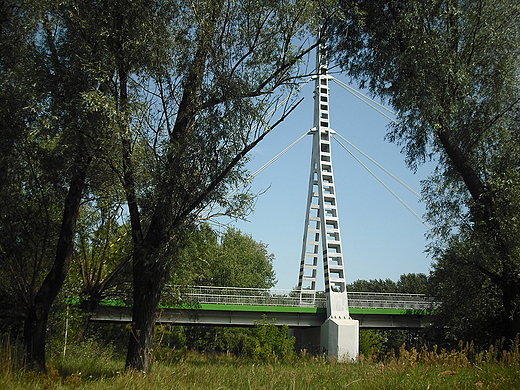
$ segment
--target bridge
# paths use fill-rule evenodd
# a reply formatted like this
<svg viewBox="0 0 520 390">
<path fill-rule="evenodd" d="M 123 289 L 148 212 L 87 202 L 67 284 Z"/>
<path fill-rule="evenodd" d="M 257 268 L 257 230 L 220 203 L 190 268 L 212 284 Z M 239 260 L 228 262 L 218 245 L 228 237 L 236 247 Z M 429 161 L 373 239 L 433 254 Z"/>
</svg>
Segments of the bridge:
<svg viewBox="0 0 520 390">
<path fill-rule="evenodd" d="M 325 350 L 329 356 L 340 360 L 357 358 L 359 350 L 359 329 L 418 329 L 428 325 L 435 304 L 420 294 L 388 294 L 348 292 L 344 264 L 344 251 L 341 234 L 332 159 L 331 139 L 337 134 L 330 126 L 329 93 L 329 81 L 334 78 L 328 74 L 327 50 L 325 44 L 320 44 L 316 54 L 316 65 L 314 97 L 314 126 L 309 132 L 313 139 L 306 214 L 298 286 L 295 290 L 265 290 L 211 287 L 168 287 L 163 297 L 163 302 L 157 314 L 157 322 L 187 325 L 252 326 L 266 316 L 292 328 L 297 339 L 297 346 L 311 350 Z M 129 300 L 117 296 L 101 304 L 92 319 L 96 321 L 118 321 L 131 322 L 132 316 Z M 325 292 L 316 292 L 319 270 L 323 270 Z"/>
<path fill-rule="evenodd" d="M 321 327 L 327 319 L 327 301 L 325 292 L 306 290 L 263 289 L 201 286 L 167 286 L 163 294 L 163 299 L 157 317 L 157 323 L 167 323 L 179 325 L 240 326 L 254 326 L 265 316 L 269 319 L 275 319 L 277 324 L 284 324 L 294 329 L 298 328 L 305 329 Z M 353 320 L 358 320 L 360 329 L 419 329 L 429 325 L 435 302 L 421 294 L 357 292 L 348 292 L 349 313 Z M 114 291 L 99 307 L 91 319 L 95 321 L 112 322 L 131 322 L 132 318 L 131 312 L 130 299 L 121 292 Z"/>
</svg>

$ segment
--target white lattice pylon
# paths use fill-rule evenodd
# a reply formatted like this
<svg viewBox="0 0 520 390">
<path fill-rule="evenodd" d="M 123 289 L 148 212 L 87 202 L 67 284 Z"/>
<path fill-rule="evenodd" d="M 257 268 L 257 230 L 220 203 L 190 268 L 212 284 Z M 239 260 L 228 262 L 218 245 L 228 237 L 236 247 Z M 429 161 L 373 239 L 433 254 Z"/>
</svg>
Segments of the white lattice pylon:
<svg viewBox="0 0 520 390">
<path fill-rule="evenodd" d="M 331 136 L 334 131 L 330 128 L 328 75 L 325 48 L 322 44 L 319 49 L 317 64 L 318 73 L 315 77 L 314 108 L 314 126 L 310 133 L 313 137 L 313 141 L 306 217 L 299 280 L 299 288 L 304 289 L 316 290 L 316 285 L 319 259 L 322 254 L 324 274 L 325 291 L 341 294 L 341 299 L 346 301 L 346 286 L 340 230 L 331 149 Z M 344 308 L 348 313 L 348 304 Z"/>
<path fill-rule="evenodd" d="M 314 126 L 310 133 L 313 137 L 313 141 L 306 217 L 298 286 L 302 290 L 316 290 L 316 285 L 319 259 L 321 254 L 324 273 L 325 290 L 327 297 L 327 322 L 322 326 L 321 337 L 321 346 L 327 350 L 329 355 L 341 358 L 341 355 L 348 355 L 351 359 L 357 357 L 358 341 L 358 322 L 350 319 L 348 304 L 342 247 L 331 150 L 331 136 L 334 132 L 330 127 L 329 100 L 329 83 L 328 66 L 325 46 L 320 44 L 317 55 L 317 73 L 315 77 L 314 108 Z"/>
</svg>

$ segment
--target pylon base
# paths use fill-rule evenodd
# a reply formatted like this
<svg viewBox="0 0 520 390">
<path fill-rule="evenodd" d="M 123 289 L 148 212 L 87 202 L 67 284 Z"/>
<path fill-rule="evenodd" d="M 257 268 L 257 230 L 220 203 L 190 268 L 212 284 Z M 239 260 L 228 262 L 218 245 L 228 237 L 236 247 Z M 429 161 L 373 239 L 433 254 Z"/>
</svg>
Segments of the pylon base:
<svg viewBox="0 0 520 390">
<path fill-rule="evenodd" d="M 339 318 L 329 317 L 321 327 L 321 347 L 327 354 L 329 358 L 335 358 L 339 361 L 355 361 L 359 354 L 359 321 L 345 318 Z"/>
</svg>

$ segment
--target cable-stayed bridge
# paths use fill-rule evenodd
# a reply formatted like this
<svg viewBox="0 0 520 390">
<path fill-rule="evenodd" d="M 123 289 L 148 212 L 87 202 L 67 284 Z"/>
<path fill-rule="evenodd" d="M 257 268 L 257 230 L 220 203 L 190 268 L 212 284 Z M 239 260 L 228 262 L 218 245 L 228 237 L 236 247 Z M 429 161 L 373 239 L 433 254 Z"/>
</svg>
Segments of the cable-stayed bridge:
<svg viewBox="0 0 520 390">
<path fill-rule="evenodd" d="M 163 298 L 157 319 L 157 323 L 171 323 L 181 325 L 248 326 L 253 326 L 265 316 L 276 319 L 278 323 L 303 328 L 320 326 L 325 322 L 327 301 L 324 292 L 305 290 L 265 289 L 201 286 L 167 286 L 163 294 Z M 419 329 L 428 326 L 432 312 L 435 308 L 435 302 L 421 294 L 358 292 L 348 292 L 348 297 L 351 316 L 360 322 L 360 328 L 373 329 Z M 131 322 L 131 299 L 127 293 L 114 291 L 102 303 L 91 319 L 95 321 L 118 322 Z"/>
<path fill-rule="evenodd" d="M 276 319 L 276 323 L 291 326 L 297 338 L 297 346 L 311 350 L 318 349 L 341 360 L 357 358 L 359 350 L 359 328 L 386 329 L 417 329 L 428 325 L 435 305 L 423 295 L 348 292 L 344 264 L 344 251 L 337 207 L 336 183 L 332 160 L 331 139 L 335 138 L 344 149 L 349 150 L 338 138 L 350 143 L 330 128 L 329 83 L 334 78 L 328 74 L 328 65 L 325 45 L 320 45 L 317 51 L 314 97 L 314 127 L 308 132 L 313 138 L 306 215 L 297 289 L 290 290 L 267 290 L 213 287 L 169 287 L 166 291 L 157 314 L 157 322 L 164 323 L 228 326 L 252 326 L 265 316 L 269 319 Z M 106 299 L 91 319 L 97 321 L 117 321 L 132 322 L 131 307 L 124 297 L 115 295 L 112 299 Z M 317 279 L 322 274 L 326 290 L 317 292 Z M 407 207 L 416 217 L 421 218 Z"/>
</svg>

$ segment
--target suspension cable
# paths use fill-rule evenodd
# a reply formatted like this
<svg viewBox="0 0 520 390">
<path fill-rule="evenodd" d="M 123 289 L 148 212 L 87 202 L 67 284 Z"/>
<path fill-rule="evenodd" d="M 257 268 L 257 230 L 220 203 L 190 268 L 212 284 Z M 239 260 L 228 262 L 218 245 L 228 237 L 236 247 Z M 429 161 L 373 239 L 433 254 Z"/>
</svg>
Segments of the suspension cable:
<svg viewBox="0 0 520 390">
<path fill-rule="evenodd" d="M 283 155 L 291 149 L 298 143 L 306 136 L 309 134 L 306 132 L 279 153 L 265 164 L 253 173 L 246 178 L 245 182 L 235 187 L 226 194 L 226 199 L 229 199 L 233 195 L 240 189 L 244 187 L 246 183 L 250 183 L 254 178 L 266 169 Z"/>
<path fill-rule="evenodd" d="M 332 136 L 336 141 L 341 146 L 388 191 L 411 213 L 429 230 L 433 229 L 407 204 L 366 165 L 334 135 L 336 135 L 377 166 L 425 203 L 424 198 L 418 193 L 357 147 L 337 132 Z M 345 83 L 331 76 L 331 79 L 348 92 L 394 123 L 398 123 L 396 120 L 383 111 L 384 110 L 390 114 L 395 116 L 398 114 Z M 252 182 L 255 177 L 261 173 L 302 140 L 309 133 L 306 132 L 252 174 L 247 177 L 244 183 L 237 185 L 226 194 L 225 198 L 228 199 L 247 184 Z M 274 114 L 281 106 L 285 104 L 294 96 L 302 90 L 313 78 L 310 78 L 302 83 L 285 98 L 276 105 L 266 116 Z"/>
<path fill-rule="evenodd" d="M 392 122 L 399 125 L 399 122 L 386 114 L 381 110 L 377 106 L 383 109 L 392 115 L 397 117 L 397 113 L 390 109 L 373 99 L 364 94 L 342 81 L 332 76 L 331 78 L 334 82 L 360 100 Z M 425 144 L 431 149 L 434 150 L 430 143 L 426 142 Z M 412 136 L 413 136 L 409 129 L 405 129 L 405 131 Z"/>
<path fill-rule="evenodd" d="M 386 189 L 410 212 L 429 230 L 432 230 L 430 226 L 424 221 L 422 217 L 417 214 L 414 210 L 391 189 L 368 167 L 344 145 L 341 141 L 334 137 L 335 141 L 341 146 L 366 170 Z"/>
<path fill-rule="evenodd" d="M 255 177 L 268 167 L 284 154 L 288 151 L 298 143 L 306 136 L 308 135 L 308 131 L 302 135 L 296 140 L 278 154 L 270 160 L 260 168 L 251 175 L 248 179 L 252 179 Z"/>
<path fill-rule="evenodd" d="M 394 116 L 398 115 L 393 111 L 376 101 L 367 96 L 354 88 L 332 76 L 331 79 L 348 92 L 369 106 L 394 123 L 398 123 L 396 120 L 383 111 L 384 110 Z"/>
<path fill-rule="evenodd" d="M 404 187 L 412 193 L 422 201 L 425 202 L 425 199 L 417 192 L 397 177 L 365 153 L 360 149 L 353 144 L 340 134 L 336 132 L 337 133 L 334 134 L 338 136 L 350 146 L 365 157 L 395 180 Z"/>
<path fill-rule="evenodd" d="M 265 164 L 255 172 L 247 177 L 243 183 L 238 185 L 233 188 L 225 195 L 225 199 L 228 199 L 235 194 L 238 190 L 242 188 L 247 184 L 251 182 L 254 178 L 289 150 L 300 141 L 304 138 L 307 133 L 305 133 L 281 152 L 272 159 Z M 312 79 L 312 76 L 305 81 L 300 84 L 296 89 L 292 90 L 290 94 L 283 99 L 273 108 L 264 116 L 266 117 L 271 117 L 280 107 L 288 102 L 292 98 L 298 94 Z M 261 119 L 265 126 L 269 128 L 269 124 L 263 119 Z"/>
</svg>

